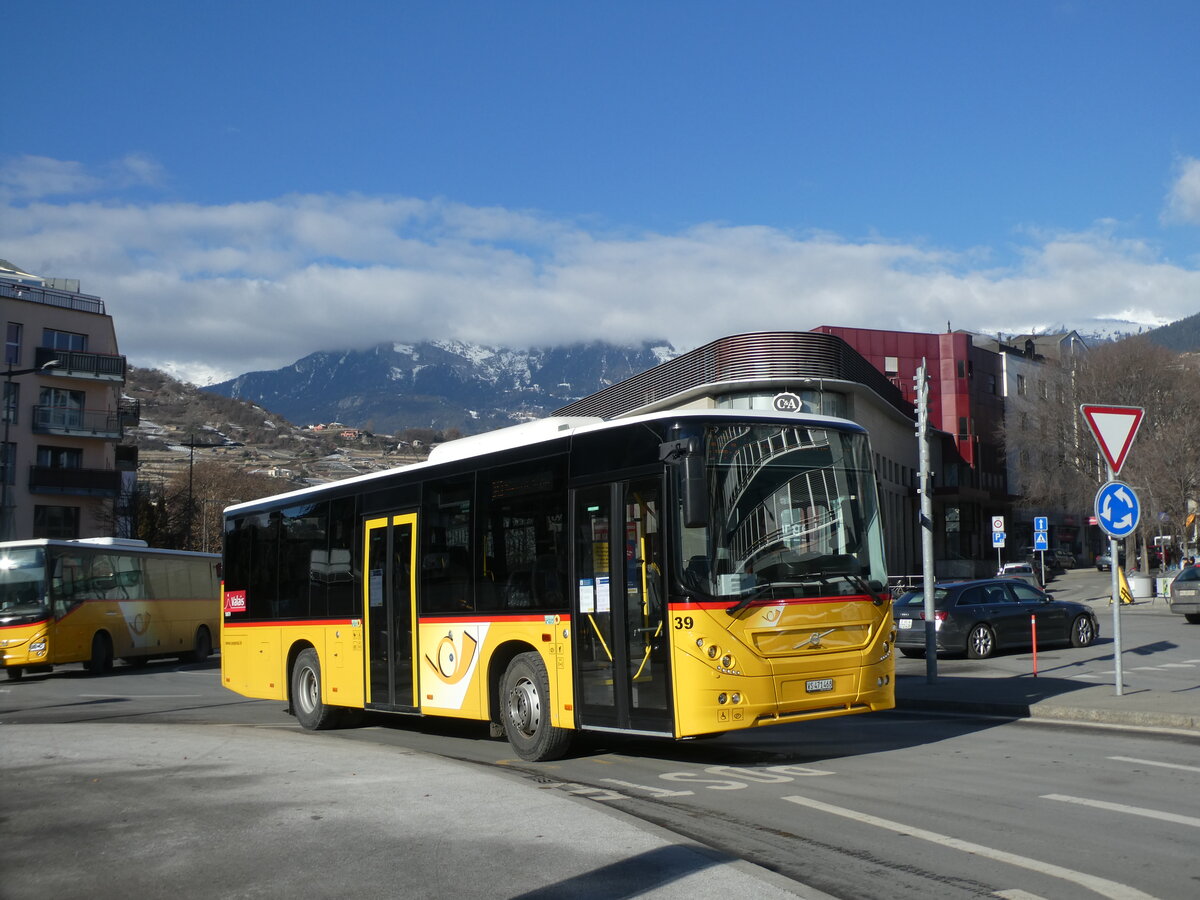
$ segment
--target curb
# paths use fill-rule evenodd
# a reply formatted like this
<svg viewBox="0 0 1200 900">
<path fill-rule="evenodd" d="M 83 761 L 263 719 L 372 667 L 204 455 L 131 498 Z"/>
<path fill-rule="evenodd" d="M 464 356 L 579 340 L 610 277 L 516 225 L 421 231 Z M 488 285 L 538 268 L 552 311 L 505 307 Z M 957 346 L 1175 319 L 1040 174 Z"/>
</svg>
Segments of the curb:
<svg viewBox="0 0 1200 900">
<path fill-rule="evenodd" d="M 1032 706 L 1018 703 L 951 700 L 937 700 L 925 698 L 897 698 L 896 709 L 955 713 L 1093 724 L 1102 724 L 1123 727 L 1157 728 L 1200 732 L 1200 715 L 1138 710 L 1116 710 L 1040 704 Z"/>
</svg>

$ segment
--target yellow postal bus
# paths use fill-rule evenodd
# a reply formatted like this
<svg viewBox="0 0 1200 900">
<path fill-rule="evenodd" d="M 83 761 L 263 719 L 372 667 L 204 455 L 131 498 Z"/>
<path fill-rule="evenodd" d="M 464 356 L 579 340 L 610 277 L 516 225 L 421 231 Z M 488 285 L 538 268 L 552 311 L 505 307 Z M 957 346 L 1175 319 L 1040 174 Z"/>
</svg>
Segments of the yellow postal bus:
<svg viewBox="0 0 1200 900">
<path fill-rule="evenodd" d="M 92 673 L 111 670 L 115 657 L 139 666 L 154 657 L 177 656 L 200 663 L 209 657 L 220 626 L 220 555 L 151 549 L 142 541 L 101 538 L 71 541 L 31 540 L 0 543 L 0 651 L 8 679 L 19 679 L 26 673 L 49 671 L 56 665 L 81 661 Z"/>
<path fill-rule="evenodd" d="M 226 687 L 245 696 L 286 701 L 304 729 L 349 723 L 361 709 L 490 721 L 526 760 L 559 758 L 577 731 L 606 731 L 677 739 L 773 724 L 886 709 L 893 707 L 893 634 L 871 452 L 863 428 L 834 418 L 738 410 L 682 410 L 616 420 L 550 419 L 440 445 L 427 462 L 234 506 L 226 510 L 221 679 Z"/>
</svg>

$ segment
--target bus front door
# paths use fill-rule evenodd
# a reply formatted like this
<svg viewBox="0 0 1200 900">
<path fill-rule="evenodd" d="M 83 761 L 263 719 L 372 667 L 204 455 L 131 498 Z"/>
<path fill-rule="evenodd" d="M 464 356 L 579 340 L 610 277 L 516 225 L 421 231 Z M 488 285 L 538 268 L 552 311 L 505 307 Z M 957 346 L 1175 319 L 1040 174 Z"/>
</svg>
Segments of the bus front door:
<svg viewBox="0 0 1200 900">
<path fill-rule="evenodd" d="M 368 661 L 366 705 L 370 708 L 413 711 L 417 710 L 415 660 L 415 610 L 416 514 L 396 514 L 381 518 L 368 520 L 365 524 L 364 581 Z"/>
<path fill-rule="evenodd" d="M 576 708 L 579 725 L 584 728 L 607 729 L 673 736 L 669 655 L 662 562 L 661 481 L 649 477 L 577 489 L 574 493 L 574 562 L 575 582 L 573 618 L 576 637 Z"/>
</svg>

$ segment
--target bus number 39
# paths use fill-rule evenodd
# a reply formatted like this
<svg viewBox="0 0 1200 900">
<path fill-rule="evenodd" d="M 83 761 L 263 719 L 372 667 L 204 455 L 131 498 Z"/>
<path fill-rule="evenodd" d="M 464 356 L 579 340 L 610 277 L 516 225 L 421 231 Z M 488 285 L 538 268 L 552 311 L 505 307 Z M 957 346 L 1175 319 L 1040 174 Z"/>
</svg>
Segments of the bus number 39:
<svg viewBox="0 0 1200 900">
<path fill-rule="evenodd" d="M 676 630 L 692 630 L 694 623 L 692 616 L 677 616 L 674 620 L 674 626 Z"/>
</svg>

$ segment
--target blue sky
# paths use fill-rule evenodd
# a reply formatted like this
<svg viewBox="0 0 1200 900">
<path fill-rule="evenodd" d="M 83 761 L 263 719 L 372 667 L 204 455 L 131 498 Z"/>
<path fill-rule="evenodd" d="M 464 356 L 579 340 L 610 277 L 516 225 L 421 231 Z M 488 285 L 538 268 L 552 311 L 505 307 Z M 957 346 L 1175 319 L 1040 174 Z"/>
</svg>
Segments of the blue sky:
<svg viewBox="0 0 1200 900">
<path fill-rule="evenodd" d="M 989 332 L 1171 321 L 1200 311 L 1200 72 L 1195 51 L 1200 5 L 1193 2 L 579 2 L 292 2 L 8 0 L 4 139 L 0 143 L 0 256 L 36 273 L 81 279 L 84 291 L 104 296 L 131 362 L 166 367 L 197 382 L 286 364 L 311 351 L 435 337 L 520 346 L 588 340 L 668 339 L 682 350 L 733 332 L 836 324 L 939 332 L 947 324 Z"/>
</svg>

